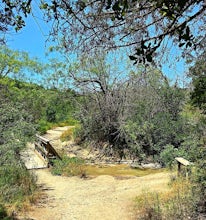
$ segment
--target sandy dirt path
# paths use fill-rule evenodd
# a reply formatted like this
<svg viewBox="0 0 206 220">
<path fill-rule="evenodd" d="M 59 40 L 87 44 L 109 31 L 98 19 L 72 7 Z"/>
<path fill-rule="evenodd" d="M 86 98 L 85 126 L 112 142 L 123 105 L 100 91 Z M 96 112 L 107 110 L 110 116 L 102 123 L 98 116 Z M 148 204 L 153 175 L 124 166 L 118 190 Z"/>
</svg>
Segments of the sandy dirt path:
<svg viewBox="0 0 206 220">
<path fill-rule="evenodd" d="M 151 190 L 160 191 L 167 188 L 168 178 L 169 178 L 167 173 L 161 173 L 149 175 L 142 177 L 136 177 L 129 179 L 120 180 L 110 176 L 101 176 L 87 180 L 76 177 L 70 177 L 52 176 L 48 170 L 38 170 L 36 173 L 38 177 L 38 181 L 42 186 L 46 193 L 47 197 L 35 206 L 33 206 L 31 211 L 25 214 L 25 217 L 37 220 L 74 220 L 72 219 L 81 220 L 127 220 L 134 219 L 133 210 L 133 199 L 142 192 Z"/>
<path fill-rule="evenodd" d="M 104 175 L 91 179 L 82 179 L 78 177 L 72 177 L 52 176 L 48 169 L 43 169 L 34 171 L 38 178 L 38 182 L 45 194 L 44 198 L 39 200 L 38 204 L 32 206 L 30 211 L 23 213 L 23 219 L 42 220 L 130 220 L 134 219 L 133 208 L 133 202 L 135 197 L 145 191 L 160 191 L 168 188 L 169 174 L 164 172 L 155 174 L 148 175 L 143 177 L 135 177 L 119 179 L 111 176 Z M 53 144 L 59 144 L 58 138 L 66 128 L 57 128 L 51 132 L 50 130 L 46 136 L 49 139 L 57 139 Z"/>
</svg>

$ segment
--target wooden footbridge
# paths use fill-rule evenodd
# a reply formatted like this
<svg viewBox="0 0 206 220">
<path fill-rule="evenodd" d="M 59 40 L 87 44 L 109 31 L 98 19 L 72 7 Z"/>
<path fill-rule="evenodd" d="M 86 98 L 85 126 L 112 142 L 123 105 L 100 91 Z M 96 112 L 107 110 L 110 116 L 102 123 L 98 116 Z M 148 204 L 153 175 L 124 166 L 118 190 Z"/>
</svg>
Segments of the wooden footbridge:
<svg viewBox="0 0 206 220">
<path fill-rule="evenodd" d="M 52 145 L 49 140 L 41 136 L 37 135 L 36 136 L 36 142 L 35 140 L 34 144 L 28 144 L 28 145 L 27 149 L 23 152 L 21 153 L 21 157 L 24 162 L 27 169 L 36 169 L 47 168 L 53 165 L 53 160 L 57 159 L 61 159 L 61 158 Z"/>
<path fill-rule="evenodd" d="M 48 167 L 52 165 L 53 161 L 53 160 L 58 159 L 62 159 L 56 151 L 51 144 L 49 140 L 41 136 L 37 135 L 36 136 L 36 140 L 34 144 L 35 146 L 35 151 L 41 158 L 41 159 L 46 161 L 48 166 Z"/>
</svg>

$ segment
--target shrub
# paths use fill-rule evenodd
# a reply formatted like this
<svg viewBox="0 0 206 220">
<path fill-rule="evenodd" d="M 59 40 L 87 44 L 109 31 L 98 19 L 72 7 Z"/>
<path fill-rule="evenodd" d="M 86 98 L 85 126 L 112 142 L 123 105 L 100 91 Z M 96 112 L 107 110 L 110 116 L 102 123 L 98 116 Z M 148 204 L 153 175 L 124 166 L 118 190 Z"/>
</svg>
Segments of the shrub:
<svg viewBox="0 0 206 220">
<path fill-rule="evenodd" d="M 12 220 L 12 218 L 8 217 L 8 216 L 7 212 L 5 208 L 1 203 L 0 205 L 0 219 L 5 220 Z"/>
<path fill-rule="evenodd" d="M 66 156 L 64 156 L 63 155 L 62 160 L 54 160 L 53 163 L 53 167 L 51 169 L 52 174 L 55 175 L 72 176 L 80 176 L 82 177 L 86 175 L 84 167 L 84 160 L 74 157 L 75 158 L 70 158 Z"/>
<path fill-rule="evenodd" d="M 52 127 L 51 124 L 52 123 L 50 123 L 45 120 L 41 119 L 38 124 L 38 131 L 42 134 L 46 133 L 46 131 L 50 129 Z"/>
<path fill-rule="evenodd" d="M 175 159 L 175 157 L 181 156 L 182 157 L 186 158 L 186 159 L 188 158 L 188 154 L 189 152 L 185 151 L 187 150 L 182 147 L 178 148 L 176 148 L 172 145 L 166 145 L 164 149 L 160 154 L 160 159 L 162 163 L 171 169 L 174 163 Z"/>
<path fill-rule="evenodd" d="M 73 130 L 73 136 L 74 140 L 77 144 L 81 144 L 81 142 L 85 139 L 85 135 L 81 126 L 79 125 L 77 125 Z"/>
<path fill-rule="evenodd" d="M 76 120 L 70 117 L 66 120 L 66 123 L 71 126 L 75 126 L 79 124 L 80 123 Z"/>
<path fill-rule="evenodd" d="M 189 182 L 181 180 L 177 180 L 172 183 L 170 191 L 159 193 L 151 193 L 153 192 L 144 193 L 136 198 L 137 219 L 146 220 L 172 220 L 177 219 L 179 220 L 194 219 L 197 217 L 196 206 L 198 199 L 198 197 L 193 193 L 192 186 Z"/>
<path fill-rule="evenodd" d="M 206 213 L 206 168 L 205 170 L 206 164 L 206 159 L 205 161 L 206 155 L 206 147 L 203 147 L 199 149 L 199 157 L 200 157 L 197 162 L 195 172 L 193 172 L 193 179 L 192 179 L 195 184 L 194 189 L 195 193 L 199 195 L 198 207 L 198 211 L 202 213 Z"/>
<path fill-rule="evenodd" d="M 172 145 L 166 145 L 165 149 L 160 153 L 160 159 L 164 164 L 165 165 L 169 167 L 170 168 L 172 167 L 174 160 L 174 159 L 178 154 L 178 149 L 177 149 Z"/>
<path fill-rule="evenodd" d="M 25 198 L 27 196 L 32 195 L 36 188 L 36 183 L 35 185 L 36 180 L 34 176 L 30 173 L 22 166 L 18 164 L 10 164 L 12 165 L 7 165 L 3 167 L 0 167 L 0 177 L 1 175 L 0 182 L 0 201 L 6 203 L 22 202 Z"/>
<path fill-rule="evenodd" d="M 63 143 L 63 141 L 68 141 L 72 139 L 73 137 L 73 130 L 75 129 L 72 128 L 67 129 L 65 132 L 64 131 L 60 137 L 60 139 Z"/>
</svg>

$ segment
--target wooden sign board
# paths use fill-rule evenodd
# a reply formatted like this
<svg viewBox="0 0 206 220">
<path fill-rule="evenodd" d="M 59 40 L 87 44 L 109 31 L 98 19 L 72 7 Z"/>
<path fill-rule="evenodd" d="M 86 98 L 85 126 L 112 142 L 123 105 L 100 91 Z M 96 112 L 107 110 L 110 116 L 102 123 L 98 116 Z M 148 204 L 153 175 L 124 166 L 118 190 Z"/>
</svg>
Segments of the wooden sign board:
<svg viewBox="0 0 206 220">
<path fill-rule="evenodd" d="M 192 165 L 194 164 L 185 159 L 181 157 L 176 157 L 175 159 L 178 163 L 178 176 L 183 175 L 183 171 L 182 166 L 186 167 L 185 168 L 185 174 L 187 178 L 189 173 L 189 168 L 187 168 L 191 165 Z"/>
</svg>

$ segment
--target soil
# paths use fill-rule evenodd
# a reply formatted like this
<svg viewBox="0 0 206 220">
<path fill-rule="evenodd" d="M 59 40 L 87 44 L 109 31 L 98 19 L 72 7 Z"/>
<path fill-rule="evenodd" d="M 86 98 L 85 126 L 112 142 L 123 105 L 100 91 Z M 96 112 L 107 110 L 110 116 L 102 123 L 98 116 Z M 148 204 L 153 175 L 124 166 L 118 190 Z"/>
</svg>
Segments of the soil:
<svg viewBox="0 0 206 220">
<path fill-rule="evenodd" d="M 139 177 L 134 176 L 119 178 L 107 175 L 102 175 L 92 178 L 81 179 L 80 177 L 73 177 L 53 176 L 48 169 L 33 170 L 38 179 L 38 183 L 44 194 L 42 198 L 26 212 L 21 214 L 21 219 L 46 220 L 120 220 L 130 220 L 135 219 L 134 202 L 135 197 L 146 191 L 160 191 L 168 189 L 169 174 L 166 172 L 162 172 Z M 59 138 L 61 134 L 66 128 L 56 128 L 55 130 L 49 131 L 45 137 L 56 141 L 56 145 L 60 146 Z"/>
</svg>

